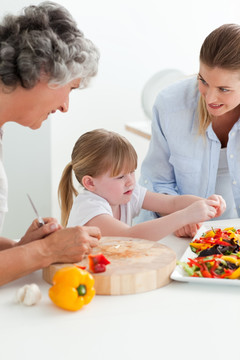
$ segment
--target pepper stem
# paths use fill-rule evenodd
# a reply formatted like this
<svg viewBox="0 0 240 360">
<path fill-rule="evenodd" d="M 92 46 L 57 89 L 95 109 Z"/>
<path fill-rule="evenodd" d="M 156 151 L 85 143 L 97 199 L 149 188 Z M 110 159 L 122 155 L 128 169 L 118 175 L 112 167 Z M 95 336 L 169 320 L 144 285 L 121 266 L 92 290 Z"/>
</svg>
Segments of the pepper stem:
<svg viewBox="0 0 240 360">
<path fill-rule="evenodd" d="M 87 290 L 85 285 L 81 284 L 77 287 L 77 289 L 79 296 L 84 296 L 86 294 Z"/>
</svg>

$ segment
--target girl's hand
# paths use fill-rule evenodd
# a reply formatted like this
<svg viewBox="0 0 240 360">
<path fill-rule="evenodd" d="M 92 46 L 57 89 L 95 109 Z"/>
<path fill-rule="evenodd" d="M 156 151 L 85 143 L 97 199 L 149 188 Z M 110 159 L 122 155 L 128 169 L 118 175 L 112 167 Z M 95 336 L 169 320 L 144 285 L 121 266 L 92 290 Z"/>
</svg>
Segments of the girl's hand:
<svg viewBox="0 0 240 360">
<path fill-rule="evenodd" d="M 43 226 L 39 227 L 39 224 L 37 219 L 35 219 L 25 234 L 20 240 L 20 241 L 16 243 L 16 246 L 18 246 L 26 244 L 35 240 L 37 240 L 41 239 L 54 232 L 62 228 L 62 227 L 55 218 L 45 218 L 43 219 L 45 223 Z"/>
<path fill-rule="evenodd" d="M 196 223 L 192 223 L 185 226 L 179 229 L 174 234 L 179 237 L 194 237 L 197 231 L 200 227 L 202 225 L 200 221 L 206 221 L 212 218 L 220 216 L 224 212 L 226 208 L 226 203 L 224 199 L 220 195 L 212 194 L 207 200 L 205 199 L 197 201 L 191 205 L 186 208 L 187 211 L 191 211 L 194 213 L 190 214 L 189 219 L 193 217 L 197 219 Z"/>
<path fill-rule="evenodd" d="M 223 199 L 221 195 L 212 194 L 214 195 L 212 195 L 207 199 L 218 201 L 218 205 L 216 205 L 216 216 L 214 217 L 218 217 L 222 215 L 222 214 L 226 209 L 226 203 L 224 199 Z"/>
<path fill-rule="evenodd" d="M 217 209 L 219 205 L 219 200 L 202 199 L 195 202 L 186 208 L 185 207 L 186 214 L 189 224 L 193 224 L 195 223 L 207 221 L 215 217 L 217 213 Z"/>
</svg>

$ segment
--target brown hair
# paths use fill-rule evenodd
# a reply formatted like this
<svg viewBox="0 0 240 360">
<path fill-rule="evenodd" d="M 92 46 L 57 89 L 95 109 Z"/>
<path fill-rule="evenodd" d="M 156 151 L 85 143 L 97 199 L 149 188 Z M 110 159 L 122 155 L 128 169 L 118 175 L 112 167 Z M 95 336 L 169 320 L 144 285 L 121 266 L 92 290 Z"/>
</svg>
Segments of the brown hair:
<svg viewBox="0 0 240 360">
<path fill-rule="evenodd" d="M 239 70 L 240 74 L 240 26 L 237 24 L 224 24 L 210 33 L 206 38 L 203 43 L 200 52 L 200 62 L 212 68 L 217 67 L 225 69 L 234 71 Z M 211 117 L 207 111 L 205 101 L 201 94 L 198 105 L 199 121 L 199 130 L 200 134 L 204 134 L 207 128 L 211 122 Z"/>
<path fill-rule="evenodd" d="M 82 134 L 74 146 L 71 157 L 72 161 L 65 167 L 59 184 L 58 193 L 61 210 L 61 222 L 63 226 L 67 225 L 68 220 L 73 201 L 73 195 L 77 196 L 79 194 L 73 185 L 72 172 L 73 171 L 78 182 L 82 185 L 82 178 L 86 175 L 97 177 L 105 173 L 110 170 L 110 176 L 113 177 L 119 175 L 122 170 L 127 173 L 131 172 L 137 168 L 137 155 L 135 149 L 126 138 L 114 132 L 112 132 L 102 129 L 98 129 Z"/>
</svg>

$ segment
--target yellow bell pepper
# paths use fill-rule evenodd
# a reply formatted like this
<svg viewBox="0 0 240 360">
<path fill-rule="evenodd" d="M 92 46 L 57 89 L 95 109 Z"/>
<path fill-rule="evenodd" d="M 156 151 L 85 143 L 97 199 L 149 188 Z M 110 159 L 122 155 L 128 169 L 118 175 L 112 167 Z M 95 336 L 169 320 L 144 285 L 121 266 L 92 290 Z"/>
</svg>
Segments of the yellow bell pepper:
<svg viewBox="0 0 240 360">
<path fill-rule="evenodd" d="M 208 230 L 205 234 L 204 238 L 205 237 L 214 237 L 215 236 L 215 232 L 212 230 Z"/>
<path fill-rule="evenodd" d="M 58 306 L 66 310 L 75 311 L 80 309 L 91 301 L 95 294 L 94 284 L 94 280 L 91 274 L 86 271 L 79 268 L 75 266 L 70 266 L 62 268 L 56 272 L 53 278 L 53 286 L 49 290 L 49 296 L 52 301 Z"/>
<path fill-rule="evenodd" d="M 238 279 L 240 276 L 240 267 L 236 269 L 229 277 L 229 279 Z"/>
<path fill-rule="evenodd" d="M 211 245 L 209 244 L 207 244 L 197 243 L 192 242 L 188 245 L 197 249 L 204 250 L 211 247 Z"/>
<path fill-rule="evenodd" d="M 231 231 L 236 229 L 233 227 L 226 227 L 228 228 L 224 228 L 223 231 L 229 231 L 230 230 Z"/>
<path fill-rule="evenodd" d="M 221 258 L 224 260 L 234 264 L 238 266 L 240 266 L 240 259 L 237 258 L 229 255 L 223 255 Z"/>
</svg>

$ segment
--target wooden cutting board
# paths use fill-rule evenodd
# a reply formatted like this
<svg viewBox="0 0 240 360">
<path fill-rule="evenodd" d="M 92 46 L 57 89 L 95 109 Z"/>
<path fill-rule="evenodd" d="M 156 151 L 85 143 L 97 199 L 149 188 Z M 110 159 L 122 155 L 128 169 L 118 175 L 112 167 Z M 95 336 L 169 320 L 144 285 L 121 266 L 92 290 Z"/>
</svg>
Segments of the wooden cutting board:
<svg viewBox="0 0 240 360">
<path fill-rule="evenodd" d="M 106 266 L 106 272 L 96 274 L 92 274 L 95 280 L 95 286 L 96 294 L 101 295 L 115 295 L 132 294 L 144 292 L 156 289 L 166 285 L 171 281 L 170 276 L 176 265 L 176 256 L 175 252 L 166 246 L 152 241 L 132 238 L 114 237 L 102 237 L 97 248 L 93 248 L 92 254 L 101 253 L 112 263 Z M 73 264 L 53 264 L 48 267 L 43 269 L 43 279 L 52 285 L 52 278 L 57 270 L 65 266 L 70 266 Z M 88 259 L 86 258 L 76 265 L 87 266 L 86 270 L 88 270 Z"/>
</svg>

